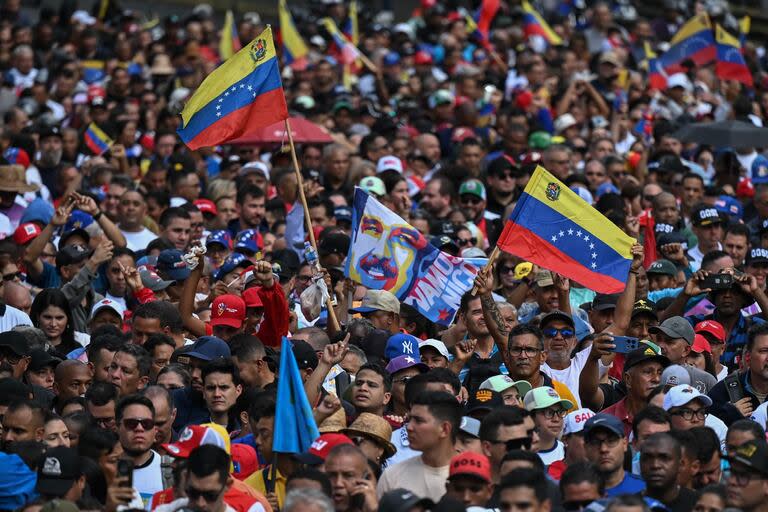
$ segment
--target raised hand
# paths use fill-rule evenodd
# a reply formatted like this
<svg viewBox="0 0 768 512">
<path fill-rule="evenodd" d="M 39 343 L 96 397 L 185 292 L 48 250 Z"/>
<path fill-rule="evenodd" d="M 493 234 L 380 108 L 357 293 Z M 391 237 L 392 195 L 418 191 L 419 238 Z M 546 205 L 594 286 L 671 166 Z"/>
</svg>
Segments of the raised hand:
<svg viewBox="0 0 768 512">
<path fill-rule="evenodd" d="M 139 271 L 135 268 L 131 266 L 126 267 L 118 261 L 119 268 L 129 288 L 130 288 L 135 292 L 140 290 L 144 288 L 143 283 L 141 279 Z"/>
<path fill-rule="evenodd" d="M 644 250 L 642 245 L 635 243 L 631 248 L 631 253 L 633 257 L 630 270 L 636 272 L 642 267 L 644 258 Z"/>
<path fill-rule="evenodd" d="M 477 340 L 472 339 L 470 340 L 460 341 L 455 345 L 455 349 L 456 355 L 455 359 L 462 362 L 468 362 L 475 350 L 477 344 Z"/>
<path fill-rule="evenodd" d="M 331 367 L 341 362 L 344 358 L 348 350 L 348 345 L 350 336 L 348 332 L 343 340 L 337 343 L 326 345 L 321 356 L 321 361 Z"/>
<path fill-rule="evenodd" d="M 708 288 L 705 289 L 701 287 L 700 283 L 708 276 L 709 276 L 709 272 L 705 270 L 700 270 L 695 272 L 687 282 L 684 289 L 684 293 L 689 296 L 694 296 L 709 292 L 712 290 Z"/>
</svg>

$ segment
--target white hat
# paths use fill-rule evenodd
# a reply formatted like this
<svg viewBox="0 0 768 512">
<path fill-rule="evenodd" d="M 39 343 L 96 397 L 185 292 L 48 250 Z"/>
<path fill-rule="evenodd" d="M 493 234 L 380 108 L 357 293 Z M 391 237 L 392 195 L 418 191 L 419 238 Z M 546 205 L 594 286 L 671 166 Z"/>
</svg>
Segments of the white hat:
<svg viewBox="0 0 768 512">
<path fill-rule="evenodd" d="M 569 113 L 565 113 L 556 118 L 554 125 L 556 134 L 559 134 L 569 128 L 577 124 L 575 117 Z"/>
<path fill-rule="evenodd" d="M 691 92 L 693 88 L 691 82 L 685 74 L 681 73 L 676 73 L 667 77 L 667 89 L 671 89 L 675 87 L 680 87 L 684 88 L 687 92 Z"/>
<path fill-rule="evenodd" d="M 124 318 L 125 308 L 120 304 L 113 300 L 105 298 L 98 302 L 93 305 L 91 312 L 90 319 L 93 319 L 98 312 L 103 309 L 108 308 L 118 314 L 122 321 Z"/>
<path fill-rule="evenodd" d="M 450 359 L 450 354 L 446 346 L 442 341 L 435 339 L 428 339 L 419 343 L 419 347 L 420 351 L 423 347 L 431 347 L 438 351 L 439 354 L 447 359 Z"/>
<path fill-rule="evenodd" d="M 402 161 L 398 157 L 391 155 L 385 155 L 378 160 L 376 172 L 379 174 L 387 170 L 394 170 L 403 175 L 403 170 Z"/>
<path fill-rule="evenodd" d="M 564 422 L 563 435 L 575 434 L 582 431 L 587 420 L 593 416 L 595 416 L 595 412 L 588 408 L 580 408 L 566 415 Z"/>
<path fill-rule="evenodd" d="M 95 24 L 97 20 L 86 11 L 84 10 L 76 10 L 71 17 L 71 21 L 74 21 L 80 24 L 89 26 Z"/>
<path fill-rule="evenodd" d="M 249 174 L 253 172 L 261 172 L 265 177 L 268 181 L 270 178 L 270 172 L 268 167 L 265 163 L 258 161 L 252 161 L 245 164 L 240 168 L 239 172 L 239 176 L 243 176 Z"/>
<path fill-rule="evenodd" d="M 696 399 L 700 400 L 704 403 L 705 407 L 710 407 L 713 403 L 710 397 L 701 393 L 695 388 L 687 384 L 680 384 L 669 389 L 664 398 L 663 405 L 663 409 L 667 411 L 675 407 L 680 407 L 685 405 Z"/>
</svg>

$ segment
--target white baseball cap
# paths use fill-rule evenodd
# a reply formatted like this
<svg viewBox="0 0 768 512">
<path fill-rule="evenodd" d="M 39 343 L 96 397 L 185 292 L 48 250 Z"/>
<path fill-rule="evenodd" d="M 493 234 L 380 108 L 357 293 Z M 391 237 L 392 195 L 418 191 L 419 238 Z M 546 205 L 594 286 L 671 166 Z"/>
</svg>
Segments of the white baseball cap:
<svg viewBox="0 0 768 512">
<path fill-rule="evenodd" d="M 390 170 L 394 170 L 403 175 L 403 168 L 402 161 L 398 157 L 391 155 L 385 155 L 378 160 L 376 172 L 379 174 L 385 171 Z"/>
<path fill-rule="evenodd" d="M 442 356 L 450 360 L 450 354 L 446 346 L 442 341 L 435 339 L 428 339 L 419 343 L 419 348 L 420 352 L 423 347 L 429 347 L 433 348 Z"/>
<path fill-rule="evenodd" d="M 704 403 L 705 407 L 710 407 L 713 403 L 710 397 L 701 393 L 695 388 L 687 384 L 680 384 L 669 389 L 664 398 L 663 405 L 663 409 L 667 411 L 675 407 L 680 407 L 685 405 L 696 399 L 700 400 Z"/>
<path fill-rule="evenodd" d="M 529 382 L 524 380 L 515 381 L 507 375 L 497 375 L 487 379 L 481 383 L 479 389 L 486 389 L 501 393 L 512 387 L 516 388 L 521 399 L 525 397 L 526 395 L 532 388 Z"/>
<path fill-rule="evenodd" d="M 124 318 L 125 308 L 120 304 L 108 298 L 104 298 L 93 305 L 91 312 L 90 319 L 93 319 L 98 312 L 103 309 L 108 308 L 117 313 L 122 321 Z"/>
<path fill-rule="evenodd" d="M 587 420 L 596 414 L 595 412 L 588 408 L 580 408 L 566 415 L 564 422 L 563 435 L 575 434 L 582 431 Z"/>
<path fill-rule="evenodd" d="M 689 92 L 693 91 L 693 87 L 690 81 L 686 75 L 682 73 L 677 73 L 670 75 L 667 79 L 667 89 L 671 89 L 675 87 L 680 87 Z"/>
</svg>

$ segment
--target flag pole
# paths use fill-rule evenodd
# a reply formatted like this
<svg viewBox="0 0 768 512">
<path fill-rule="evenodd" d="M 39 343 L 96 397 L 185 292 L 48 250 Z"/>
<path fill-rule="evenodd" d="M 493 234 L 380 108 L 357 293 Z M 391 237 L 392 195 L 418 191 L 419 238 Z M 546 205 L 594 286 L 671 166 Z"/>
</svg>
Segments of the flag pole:
<svg viewBox="0 0 768 512">
<path fill-rule="evenodd" d="M 290 146 L 292 160 L 297 179 L 300 199 L 303 207 L 305 222 L 309 236 L 310 242 L 314 250 L 317 251 L 317 245 L 312 225 L 311 219 L 303 186 L 303 181 L 297 157 L 289 120 L 287 117 L 285 120 L 285 126 Z M 335 332 L 340 330 L 339 323 L 334 310 L 330 296 L 329 296 L 326 302 L 329 323 Z M 330 293 L 334 292 L 330 289 Z"/>
<path fill-rule="evenodd" d="M 480 272 L 486 273 L 490 271 L 493 265 L 500 254 L 500 250 L 498 245 L 495 245 L 494 249 L 489 257 L 487 264 L 485 266 Z M 471 291 L 471 295 L 474 296 L 476 295 L 478 290 L 476 284 Z"/>
</svg>

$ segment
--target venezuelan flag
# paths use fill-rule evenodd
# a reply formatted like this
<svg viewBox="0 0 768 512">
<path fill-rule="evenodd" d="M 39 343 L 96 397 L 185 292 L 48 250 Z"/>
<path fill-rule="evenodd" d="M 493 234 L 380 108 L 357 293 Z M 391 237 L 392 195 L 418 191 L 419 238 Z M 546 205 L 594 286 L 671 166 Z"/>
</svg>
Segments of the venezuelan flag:
<svg viewBox="0 0 768 512">
<path fill-rule="evenodd" d="M 324 17 L 321 21 L 332 38 L 334 43 L 338 49 L 340 54 L 340 62 L 343 64 L 353 64 L 359 57 L 360 53 L 356 46 L 346 39 L 340 31 L 333 20 L 328 17 Z"/>
<path fill-rule="evenodd" d="M 186 104 L 182 114 L 182 126 L 177 132 L 190 149 L 221 144 L 248 134 L 259 128 L 287 119 L 287 107 L 283 91 L 271 27 L 267 27 L 259 36 L 216 69 L 204 81 Z"/>
<path fill-rule="evenodd" d="M 108 150 L 113 143 L 112 139 L 92 121 L 84 132 L 84 140 L 86 145 L 94 155 L 101 155 Z"/>
<path fill-rule="evenodd" d="M 746 42 L 746 36 L 750 33 L 751 27 L 751 17 L 747 15 L 739 19 L 739 41 L 742 48 Z"/>
<path fill-rule="evenodd" d="M 488 46 L 488 40 L 479 29 L 476 21 L 473 16 L 466 12 L 464 16 L 465 18 L 466 33 L 470 38 L 474 38 L 477 42 L 483 46 Z"/>
<path fill-rule="evenodd" d="M 490 26 L 500 7 L 500 0 L 482 0 L 482 2 L 476 17 L 477 27 L 485 40 L 489 40 Z"/>
<path fill-rule="evenodd" d="M 530 37 L 536 35 L 543 37 L 549 45 L 562 45 L 562 40 L 531 5 L 528 1 L 523 0 L 522 7 L 524 13 L 523 20 L 523 26 L 526 37 Z"/>
<path fill-rule="evenodd" d="M 221 36 L 219 46 L 219 52 L 221 60 L 227 60 L 241 49 L 241 45 L 234 20 L 233 12 L 229 9 L 226 14 L 224 25 L 221 32 Z"/>
<path fill-rule="evenodd" d="M 358 12 L 357 0 L 351 0 L 348 11 L 348 16 L 342 28 L 342 31 L 346 38 L 356 46 L 359 44 Z"/>
<path fill-rule="evenodd" d="M 738 81 L 748 86 L 753 87 L 753 81 L 752 75 L 745 61 L 741 52 L 741 46 L 738 39 L 726 31 L 718 24 L 716 27 L 717 60 L 715 68 L 716 75 L 721 79 L 734 80 Z"/>
<path fill-rule="evenodd" d="M 105 69 L 105 62 L 101 60 L 85 60 L 81 62 L 83 80 L 86 84 L 90 85 L 104 80 L 106 76 Z"/>
<path fill-rule="evenodd" d="M 680 64 L 685 60 L 689 59 L 698 65 L 704 65 L 715 59 L 716 53 L 714 36 L 711 23 L 706 13 L 694 17 L 684 24 L 671 40 L 671 46 L 660 58 L 665 70 L 671 74 L 682 70 Z"/>
<path fill-rule="evenodd" d="M 282 44 L 282 57 L 285 64 L 297 69 L 303 69 L 307 64 L 308 48 L 299 33 L 295 25 L 290 11 L 287 6 L 286 0 L 279 0 L 279 15 L 280 29 Z"/>
<path fill-rule="evenodd" d="M 570 189 L 542 167 L 538 166 L 517 203 L 498 241 L 499 248 L 540 266 L 558 273 L 601 293 L 617 293 L 624 289 L 632 258 L 631 251 L 633 240 Z"/>
</svg>

